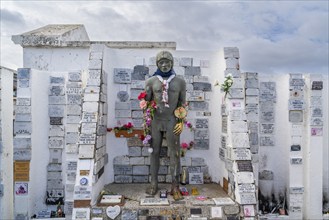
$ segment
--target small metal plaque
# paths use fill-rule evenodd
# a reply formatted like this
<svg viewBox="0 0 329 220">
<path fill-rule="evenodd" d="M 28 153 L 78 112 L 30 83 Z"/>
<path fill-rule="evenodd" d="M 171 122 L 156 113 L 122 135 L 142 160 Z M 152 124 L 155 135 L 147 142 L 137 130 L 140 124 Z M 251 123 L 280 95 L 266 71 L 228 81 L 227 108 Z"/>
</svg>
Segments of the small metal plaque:
<svg viewBox="0 0 329 220">
<path fill-rule="evenodd" d="M 294 158 L 290 158 L 292 166 L 293 165 L 297 165 L 302 164 L 302 158 L 300 157 L 292 157 Z"/>
<path fill-rule="evenodd" d="M 114 82 L 117 83 L 131 83 L 131 77 L 132 71 L 131 69 L 119 68 L 114 68 Z"/>
<path fill-rule="evenodd" d="M 291 145 L 291 151 L 301 151 L 301 146 L 299 145 Z"/>
<path fill-rule="evenodd" d="M 63 125 L 63 117 L 50 117 L 50 125 Z"/>
<path fill-rule="evenodd" d="M 190 214 L 193 215 L 201 215 L 202 213 L 202 209 L 200 208 L 190 208 Z"/>
<path fill-rule="evenodd" d="M 289 110 L 303 110 L 305 107 L 304 100 L 298 99 L 290 99 L 289 102 Z"/>
<path fill-rule="evenodd" d="M 323 81 L 313 81 L 312 84 L 312 90 L 322 90 L 323 88 Z"/>
<path fill-rule="evenodd" d="M 236 161 L 238 170 L 240 172 L 253 172 L 253 169 L 251 161 Z"/>
</svg>

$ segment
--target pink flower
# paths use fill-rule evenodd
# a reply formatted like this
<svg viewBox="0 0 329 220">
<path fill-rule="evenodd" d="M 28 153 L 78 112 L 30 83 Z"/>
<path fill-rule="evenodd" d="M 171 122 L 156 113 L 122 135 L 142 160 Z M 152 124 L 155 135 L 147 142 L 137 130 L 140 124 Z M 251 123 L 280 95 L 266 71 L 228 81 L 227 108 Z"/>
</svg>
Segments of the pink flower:
<svg viewBox="0 0 329 220">
<path fill-rule="evenodd" d="M 140 107 L 141 109 L 145 109 L 147 106 L 147 102 L 145 100 L 141 100 L 143 101 L 140 101 Z"/>
<path fill-rule="evenodd" d="M 181 142 L 181 146 L 183 149 L 187 149 L 189 145 L 187 143 L 183 142 L 182 144 Z"/>
</svg>

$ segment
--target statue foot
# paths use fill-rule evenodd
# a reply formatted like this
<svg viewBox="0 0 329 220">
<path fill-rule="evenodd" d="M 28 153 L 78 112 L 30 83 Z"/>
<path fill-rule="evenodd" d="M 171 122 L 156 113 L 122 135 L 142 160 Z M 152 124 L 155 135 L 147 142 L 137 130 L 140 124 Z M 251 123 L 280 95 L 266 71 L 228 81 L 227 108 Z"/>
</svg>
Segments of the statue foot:
<svg viewBox="0 0 329 220">
<path fill-rule="evenodd" d="M 157 185 L 152 184 L 146 189 L 146 193 L 150 195 L 155 195 L 157 193 L 158 189 Z"/>
</svg>

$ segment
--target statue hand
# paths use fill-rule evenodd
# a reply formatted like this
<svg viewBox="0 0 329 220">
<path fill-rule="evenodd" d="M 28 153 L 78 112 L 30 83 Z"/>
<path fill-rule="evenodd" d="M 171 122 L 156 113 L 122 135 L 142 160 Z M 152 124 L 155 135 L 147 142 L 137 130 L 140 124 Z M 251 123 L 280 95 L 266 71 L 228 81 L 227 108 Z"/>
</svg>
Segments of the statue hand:
<svg viewBox="0 0 329 220">
<path fill-rule="evenodd" d="M 173 131 L 175 135 L 180 135 L 182 133 L 183 129 L 183 122 L 178 122 L 175 126 Z"/>
</svg>

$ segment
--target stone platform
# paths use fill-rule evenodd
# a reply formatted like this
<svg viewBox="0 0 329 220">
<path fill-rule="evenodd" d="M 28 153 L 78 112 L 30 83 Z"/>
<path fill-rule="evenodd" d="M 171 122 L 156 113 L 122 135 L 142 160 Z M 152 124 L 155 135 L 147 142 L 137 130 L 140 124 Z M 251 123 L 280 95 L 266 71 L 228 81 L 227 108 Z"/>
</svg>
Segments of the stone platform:
<svg viewBox="0 0 329 220">
<path fill-rule="evenodd" d="M 181 219 L 196 219 L 200 220 L 209 219 L 225 219 L 230 216 L 231 217 L 226 219 L 239 219 L 239 208 L 237 204 L 231 204 L 225 203 L 229 198 L 226 193 L 219 184 L 186 185 L 182 186 L 187 188 L 189 195 L 183 196 L 183 200 L 175 201 L 171 195 L 167 196 L 169 203 L 168 205 L 141 205 L 140 200 L 146 198 L 160 198 L 160 191 L 155 196 L 151 196 L 145 193 L 148 184 L 109 184 L 104 187 L 105 191 L 111 194 L 123 195 L 125 199 L 121 205 L 121 213 L 114 219 L 131 220 L 155 220 L 162 219 L 160 220 Z M 109 206 L 104 206 L 99 204 L 93 207 L 92 206 L 91 215 L 92 219 L 98 219 L 97 217 L 105 219 L 111 219 L 106 216 L 106 208 Z M 165 190 L 170 191 L 171 184 L 159 184 L 159 190 Z M 213 198 L 223 199 L 224 203 L 220 205 L 216 205 Z M 198 191 L 200 195 L 191 195 L 192 187 L 195 187 Z M 223 213 L 225 208 L 225 213 L 229 214 L 227 216 Z M 201 201 L 201 195 L 205 199 Z"/>
</svg>

